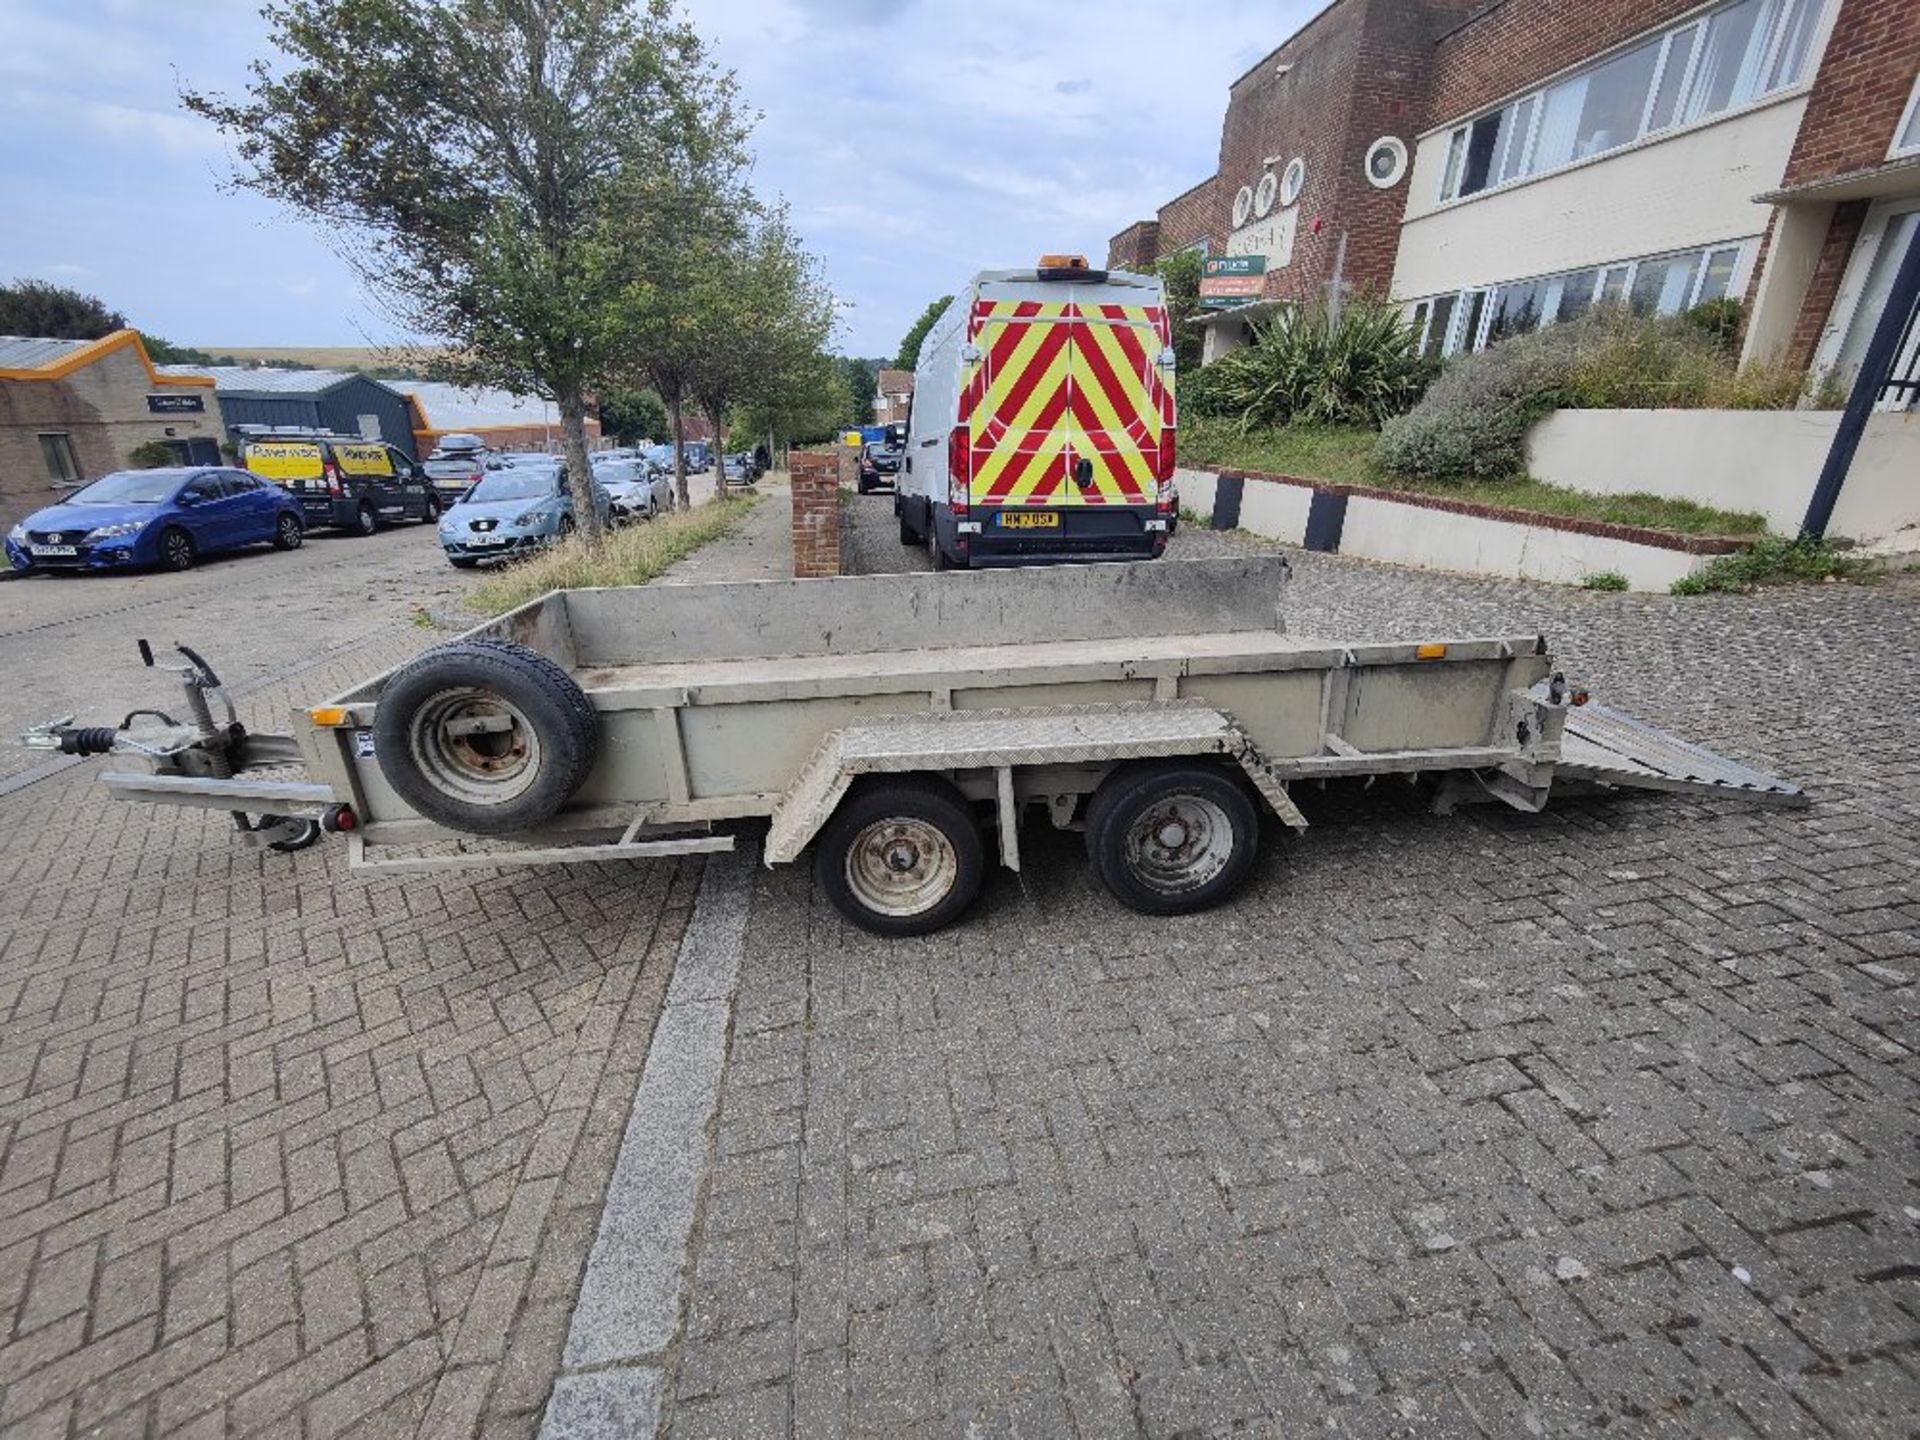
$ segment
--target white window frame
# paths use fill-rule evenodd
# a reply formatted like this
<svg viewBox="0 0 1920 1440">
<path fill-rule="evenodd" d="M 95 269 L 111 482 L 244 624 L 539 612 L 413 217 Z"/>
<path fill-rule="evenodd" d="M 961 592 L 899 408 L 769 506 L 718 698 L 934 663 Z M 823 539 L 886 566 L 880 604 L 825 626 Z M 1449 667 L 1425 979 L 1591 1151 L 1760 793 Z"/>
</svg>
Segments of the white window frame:
<svg viewBox="0 0 1920 1440">
<path fill-rule="evenodd" d="M 1509 286 L 1534 283 L 1542 285 L 1540 311 L 1534 330 L 1560 322 L 1557 315 L 1568 294 L 1563 281 L 1583 271 L 1593 271 L 1594 278 L 1587 294 L 1589 307 L 1600 304 L 1610 274 L 1622 275 L 1618 303 L 1627 303 L 1643 263 L 1693 255 L 1693 269 L 1679 310 L 1698 305 L 1712 255 L 1731 250 L 1736 252 L 1724 294 L 1738 299 L 1744 292 L 1756 243 L 1751 237 L 1713 242 L 1620 261 L 1586 264 L 1541 275 L 1523 276 L 1423 297 L 1408 304 L 1408 323 L 1415 326 L 1423 351 L 1430 335 L 1433 310 L 1442 298 L 1452 299 L 1447 334 L 1441 338 L 1439 353 L 1444 357 L 1485 349 L 1497 293 Z M 1464 333 L 1466 316 L 1476 295 L 1483 297 L 1471 336 Z M 1549 320 L 1545 300 L 1555 281 L 1562 282 Z"/>
<path fill-rule="evenodd" d="M 1809 86 L 1811 73 L 1771 90 L 1762 89 L 1784 42 L 1794 0 L 1765 0 L 1761 20 L 1768 28 L 1764 47 L 1754 73 L 1754 92 L 1713 114 L 1686 118 L 1713 16 L 1740 0 L 1730 0 L 1695 12 L 1664 30 L 1642 33 L 1535 87 L 1446 127 L 1448 149 L 1439 180 L 1437 204 L 1462 204 L 1524 181 L 1606 158 L 1656 137 L 1665 138 L 1707 125 Z M 1548 93 L 1645 45 L 1654 33 L 1660 36 L 1660 48 L 1634 137 L 1602 150 L 1565 160 L 1545 168 L 1536 165 L 1533 152 Z M 1462 175 L 1471 128 L 1481 120 L 1516 108 L 1532 101 L 1525 151 L 1525 171 L 1500 180 L 1501 162 L 1512 140 L 1496 147 L 1487 182 L 1470 194 L 1449 193 L 1459 179 L 1452 164 L 1457 146 Z M 1679 35 L 1698 28 L 1676 99 L 1672 121 L 1656 132 L 1647 128 L 1672 46 Z M 1816 62 L 1819 39 L 1827 30 L 1835 0 L 1813 0 L 1818 6 L 1807 54 L 1808 62 Z"/>
<path fill-rule="evenodd" d="M 1902 138 L 1909 126 L 1915 124 L 1916 115 L 1920 113 L 1920 74 L 1916 74 L 1906 105 L 1894 129 L 1887 154 L 1889 160 L 1912 155 L 1920 155 L 1920 128 L 1916 128 L 1913 138 L 1903 146 Z"/>
</svg>

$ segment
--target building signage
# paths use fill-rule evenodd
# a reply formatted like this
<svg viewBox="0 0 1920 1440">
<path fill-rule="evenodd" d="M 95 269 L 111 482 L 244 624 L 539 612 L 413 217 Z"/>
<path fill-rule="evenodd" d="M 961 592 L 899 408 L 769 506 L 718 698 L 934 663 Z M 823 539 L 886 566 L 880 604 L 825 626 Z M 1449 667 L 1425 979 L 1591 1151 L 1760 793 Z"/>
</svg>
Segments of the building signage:
<svg viewBox="0 0 1920 1440">
<path fill-rule="evenodd" d="M 1205 258 L 1199 288 L 1200 306 L 1211 309 L 1228 308 L 1248 303 L 1258 298 L 1263 291 L 1266 257 L 1257 253 Z"/>
<path fill-rule="evenodd" d="M 1230 234 L 1226 248 L 1228 257 L 1248 255 L 1264 257 L 1267 271 L 1287 268 L 1291 261 L 1299 210 L 1295 208 L 1281 211 L 1267 218 L 1239 228 Z"/>
<path fill-rule="evenodd" d="M 172 414 L 205 413 L 204 397 L 197 394 L 148 394 L 146 398 L 148 412 L 156 414 Z"/>
</svg>

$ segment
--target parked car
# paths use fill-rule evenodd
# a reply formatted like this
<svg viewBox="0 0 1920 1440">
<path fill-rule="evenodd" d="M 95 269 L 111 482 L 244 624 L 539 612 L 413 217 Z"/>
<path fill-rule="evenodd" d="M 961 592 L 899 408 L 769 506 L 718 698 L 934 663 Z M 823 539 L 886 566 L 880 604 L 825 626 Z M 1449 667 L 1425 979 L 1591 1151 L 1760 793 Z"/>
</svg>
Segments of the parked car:
<svg viewBox="0 0 1920 1440">
<path fill-rule="evenodd" d="M 487 473 L 441 517 L 438 536 L 449 559 L 456 568 L 472 568 L 482 560 L 500 558 L 541 548 L 575 529 L 574 507 L 563 464 L 521 465 Z M 602 524 L 607 522 L 610 508 L 606 493 L 596 482 L 593 487 Z"/>
<path fill-rule="evenodd" d="M 618 458 L 598 461 L 594 466 L 594 480 L 607 494 L 611 521 L 615 523 L 652 518 L 673 508 L 674 496 L 671 474 L 655 470 L 641 460 Z"/>
<path fill-rule="evenodd" d="M 321 431 L 300 432 L 276 431 L 242 435 L 242 463 L 249 472 L 292 493 L 309 528 L 330 526 L 369 536 L 383 525 L 405 520 L 432 521 L 443 507 L 426 474 L 410 457 L 389 444 Z"/>
<path fill-rule="evenodd" d="M 154 566 L 179 571 L 191 568 L 202 555 L 267 542 L 285 551 L 300 548 L 305 528 L 300 501 L 281 487 L 237 468 L 184 467 L 117 472 L 90 483 L 60 503 L 38 510 L 14 526 L 6 539 L 6 554 L 14 570 L 28 572 Z"/>
<path fill-rule="evenodd" d="M 505 458 L 494 454 L 479 436 L 470 434 L 444 434 L 423 465 L 427 477 L 444 508 L 457 502 L 487 471 Z"/>
<path fill-rule="evenodd" d="M 903 449 L 883 443 L 869 443 L 862 446 L 859 457 L 856 481 L 858 493 L 863 494 L 897 483 L 903 457 Z"/>
<path fill-rule="evenodd" d="M 761 473 L 750 452 L 739 452 L 723 456 L 724 479 L 726 484 L 753 485 Z"/>
</svg>

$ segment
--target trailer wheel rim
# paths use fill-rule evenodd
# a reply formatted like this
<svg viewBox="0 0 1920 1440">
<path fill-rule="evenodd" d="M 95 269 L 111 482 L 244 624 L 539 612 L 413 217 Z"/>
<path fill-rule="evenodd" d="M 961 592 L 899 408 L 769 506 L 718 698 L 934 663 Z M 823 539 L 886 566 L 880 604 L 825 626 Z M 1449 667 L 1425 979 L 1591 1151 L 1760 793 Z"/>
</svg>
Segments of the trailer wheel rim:
<svg viewBox="0 0 1920 1440">
<path fill-rule="evenodd" d="M 1128 867 L 1142 883 L 1163 894 L 1183 893 L 1206 885 L 1225 869 L 1232 858 L 1235 842 L 1233 824 L 1222 807 L 1204 795 L 1177 793 L 1158 797 L 1137 815 L 1127 829 L 1125 842 Z"/>
<path fill-rule="evenodd" d="M 857 833 L 847 851 L 845 874 L 849 891 L 860 904 L 876 914 L 898 918 L 920 915 L 940 904 L 952 891 L 960 876 L 959 858 L 952 843 L 938 827 L 913 817 L 893 817 L 871 823 Z"/>
<path fill-rule="evenodd" d="M 439 691 L 418 708 L 409 731 L 409 750 L 420 772 L 436 789 L 449 796 L 485 804 L 506 803 L 526 791 L 538 775 L 541 759 L 540 738 L 524 711 L 495 693 L 477 687 Z"/>
</svg>

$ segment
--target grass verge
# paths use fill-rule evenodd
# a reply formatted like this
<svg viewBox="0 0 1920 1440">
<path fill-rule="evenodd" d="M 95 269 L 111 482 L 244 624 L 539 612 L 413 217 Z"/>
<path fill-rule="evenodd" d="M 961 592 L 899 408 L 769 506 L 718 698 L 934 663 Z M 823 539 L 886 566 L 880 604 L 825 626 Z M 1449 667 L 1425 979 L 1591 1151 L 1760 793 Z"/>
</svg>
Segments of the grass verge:
<svg viewBox="0 0 1920 1440">
<path fill-rule="evenodd" d="M 500 614 L 554 589 L 645 584 L 659 575 L 680 559 L 730 532 L 758 502 L 757 494 L 721 500 L 608 532 L 594 545 L 576 534 L 524 560 L 495 571 L 462 601 L 469 608 L 488 615 Z"/>
<path fill-rule="evenodd" d="M 1203 419 L 1183 422 L 1179 438 L 1181 464 L 1280 473 L 1536 512 L 1686 534 L 1761 536 L 1767 527 L 1763 515 L 1729 511 L 1649 494 L 1594 495 L 1554 486 L 1523 475 L 1499 480 L 1438 481 L 1409 479 L 1379 469 L 1373 460 L 1379 432 L 1355 427 L 1292 426 L 1253 430 L 1243 435 L 1233 420 Z"/>
<path fill-rule="evenodd" d="M 1708 593 L 1746 593 L 1766 584 L 1849 579 L 1860 575 L 1870 568 L 1867 563 L 1838 552 L 1824 540 L 1765 537 L 1748 550 L 1718 557 L 1697 571 L 1674 582 L 1669 588 L 1674 595 L 1696 595 Z"/>
</svg>

